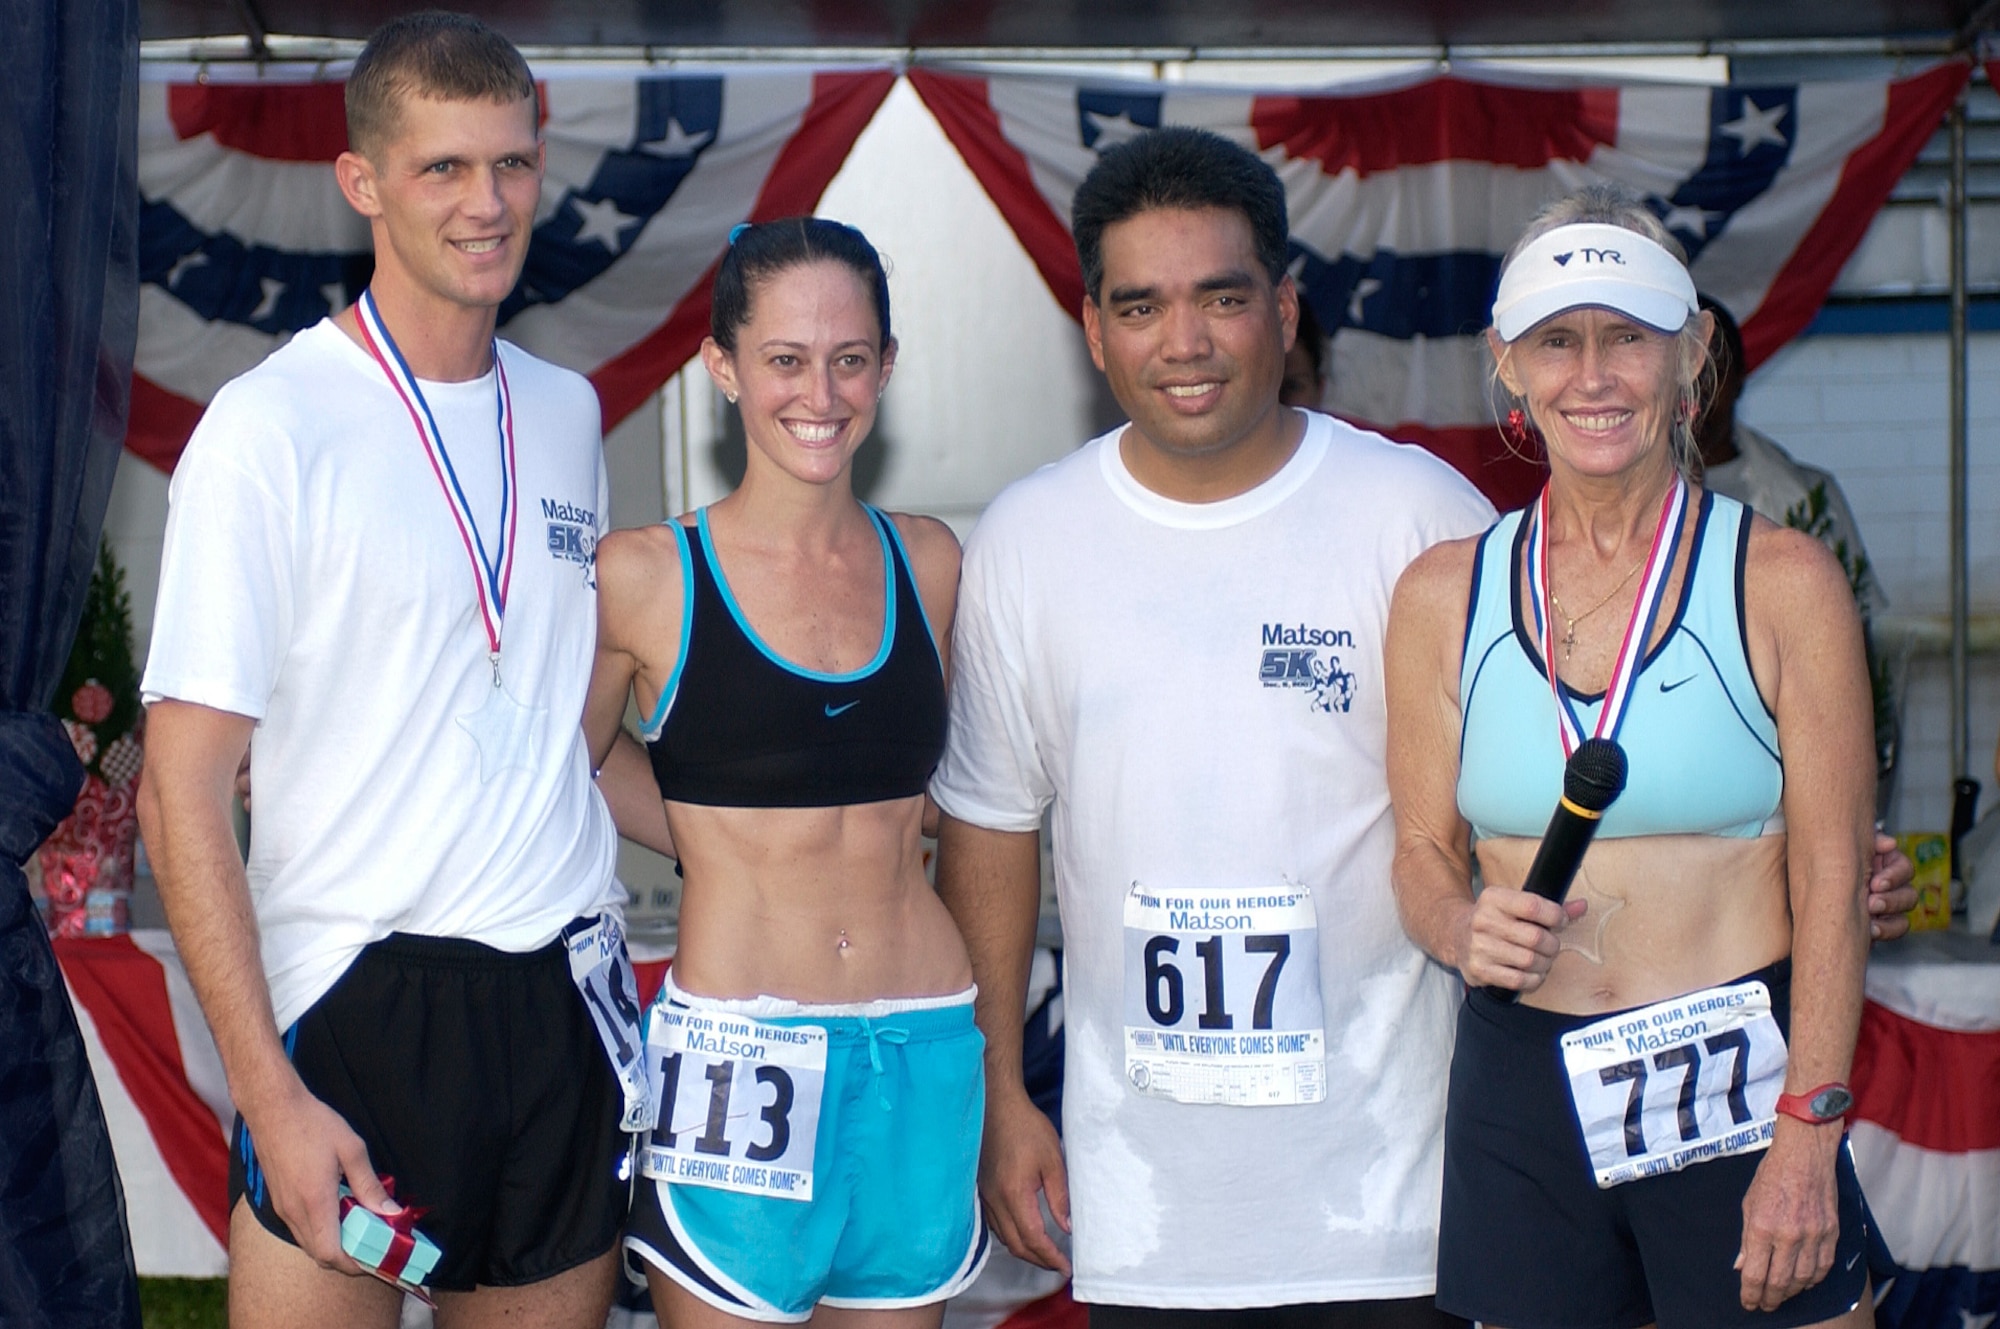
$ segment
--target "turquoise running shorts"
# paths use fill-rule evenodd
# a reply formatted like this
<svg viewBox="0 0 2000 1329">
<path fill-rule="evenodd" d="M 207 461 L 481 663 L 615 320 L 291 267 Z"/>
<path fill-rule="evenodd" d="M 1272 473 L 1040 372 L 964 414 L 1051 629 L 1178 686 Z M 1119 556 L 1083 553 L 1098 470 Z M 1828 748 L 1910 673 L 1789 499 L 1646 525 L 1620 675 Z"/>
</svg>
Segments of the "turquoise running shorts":
<svg viewBox="0 0 2000 1329">
<path fill-rule="evenodd" d="M 817 1304 L 860 1309 L 890 1309 L 931 1304 L 962 1292 L 981 1271 L 990 1244 L 975 1190 L 984 1108 L 983 1039 L 973 1021 L 972 993 L 846 1006 L 809 1006 L 767 997 L 746 1001 L 712 1000 L 680 991 L 669 975 L 646 1020 L 647 1057 L 662 1106 L 661 1120 L 641 1153 L 642 1170 L 625 1238 L 626 1247 L 707 1303 L 733 1315 L 765 1322 L 804 1322 Z"/>
</svg>

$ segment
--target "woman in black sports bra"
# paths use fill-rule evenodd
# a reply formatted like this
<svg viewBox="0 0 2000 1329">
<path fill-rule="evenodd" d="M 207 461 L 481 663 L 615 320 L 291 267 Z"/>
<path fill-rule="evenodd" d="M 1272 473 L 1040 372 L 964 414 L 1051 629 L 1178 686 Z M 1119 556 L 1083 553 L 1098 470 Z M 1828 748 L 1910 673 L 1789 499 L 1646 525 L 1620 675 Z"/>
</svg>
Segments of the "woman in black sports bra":
<svg viewBox="0 0 2000 1329">
<path fill-rule="evenodd" d="M 967 951 L 922 868 L 928 779 L 944 745 L 945 672 L 960 556 L 955 536 L 935 519 L 875 511 L 854 496 L 850 463 L 870 430 L 894 363 L 886 281 L 877 253 L 855 229 L 802 217 L 739 229 L 719 270 L 703 365 L 742 415 L 749 455 L 741 487 L 714 505 L 659 527 L 613 532 L 598 545 L 599 657 L 585 721 L 596 761 L 605 759 L 633 691 L 685 882 L 677 953 L 667 988 L 646 1018 L 648 1059 L 664 1115 L 646 1150 L 628 1243 L 647 1263 L 656 1306 L 674 1326 L 799 1316 L 824 1302 L 872 1323 L 925 1329 L 984 1262 L 985 1237 L 973 1188 L 984 1095 Z"/>
</svg>

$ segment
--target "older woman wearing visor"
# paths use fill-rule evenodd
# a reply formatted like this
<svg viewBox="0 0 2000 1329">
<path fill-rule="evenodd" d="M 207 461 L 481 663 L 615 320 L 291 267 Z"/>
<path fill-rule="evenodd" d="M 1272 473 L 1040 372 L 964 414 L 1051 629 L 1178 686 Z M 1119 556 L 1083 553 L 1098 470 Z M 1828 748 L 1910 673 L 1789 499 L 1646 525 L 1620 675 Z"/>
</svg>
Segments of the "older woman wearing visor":
<svg viewBox="0 0 2000 1329">
<path fill-rule="evenodd" d="M 1410 567 L 1396 591 L 1388 637 L 1389 769 L 1397 823 L 1395 890 L 1410 935 L 1468 981 L 1449 1089 L 1438 1302 L 1444 1309 L 1505 1328 L 1866 1324 L 1863 1209 L 1843 1131 L 1869 929 L 1865 883 L 1874 843 L 1871 708 L 1859 622 L 1841 569 L 1821 545 L 1700 487 L 1691 425 L 1699 417 L 1709 324 L 1676 243 L 1636 198 L 1596 186 L 1545 208 L 1507 257 L 1488 338 L 1516 432 L 1531 424 L 1546 445 L 1551 479 L 1537 502 L 1476 539 L 1437 546 Z M 1617 744 L 1627 774 L 1602 817 L 1562 815 L 1597 828 L 1564 901 L 1521 889 L 1564 789 L 1570 754 L 1593 739 Z"/>
</svg>

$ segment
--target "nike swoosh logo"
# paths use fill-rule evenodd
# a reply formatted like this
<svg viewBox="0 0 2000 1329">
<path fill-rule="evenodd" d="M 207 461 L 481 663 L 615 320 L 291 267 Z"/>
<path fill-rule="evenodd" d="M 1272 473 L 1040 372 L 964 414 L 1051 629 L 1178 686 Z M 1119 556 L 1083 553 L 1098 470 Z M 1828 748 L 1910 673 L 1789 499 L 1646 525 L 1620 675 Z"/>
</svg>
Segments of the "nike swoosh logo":
<svg viewBox="0 0 2000 1329">
<path fill-rule="evenodd" d="M 1862 1252 L 1857 1251 L 1854 1256 L 1850 1258 L 1850 1260 L 1846 1262 L 1845 1269 L 1851 1270 L 1861 1257 Z"/>
<path fill-rule="evenodd" d="M 1695 680 L 1699 675 L 1692 675 L 1672 683 L 1662 682 L 1660 688 L 1661 693 L 1669 692 Z"/>
<path fill-rule="evenodd" d="M 829 703 L 822 707 L 827 718 L 834 718 L 846 712 L 859 704 L 858 699 L 836 707 Z"/>
</svg>

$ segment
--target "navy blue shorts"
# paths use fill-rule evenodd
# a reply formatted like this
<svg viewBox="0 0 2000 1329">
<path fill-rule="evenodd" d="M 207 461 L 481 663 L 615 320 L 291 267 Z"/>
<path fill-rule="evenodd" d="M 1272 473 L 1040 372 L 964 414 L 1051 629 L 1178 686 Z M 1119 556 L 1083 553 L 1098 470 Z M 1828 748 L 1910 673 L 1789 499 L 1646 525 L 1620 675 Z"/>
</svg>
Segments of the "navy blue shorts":
<svg viewBox="0 0 2000 1329">
<path fill-rule="evenodd" d="M 1697 1163 L 1677 1172 L 1598 1189 L 1571 1100 L 1558 1041 L 1565 1032 L 1604 1019 L 1609 1013 L 1578 1017 L 1502 1003 L 1473 988 L 1461 1008 L 1448 1096 L 1437 1302 L 1448 1311 L 1516 1329 L 1631 1329 L 1656 1322 L 1663 1329 L 1750 1325 L 1785 1329 L 1846 1314 L 1865 1293 L 1866 1211 L 1845 1142 L 1837 1166 L 1840 1235 L 1833 1267 L 1825 1279 L 1769 1313 L 1742 1309 L 1736 1260 L 1742 1237 L 1742 1202 L 1764 1153 L 1745 1153 Z M 1750 975 L 1769 986 L 1779 1028 L 1789 1035 L 1789 960 Z"/>
</svg>

